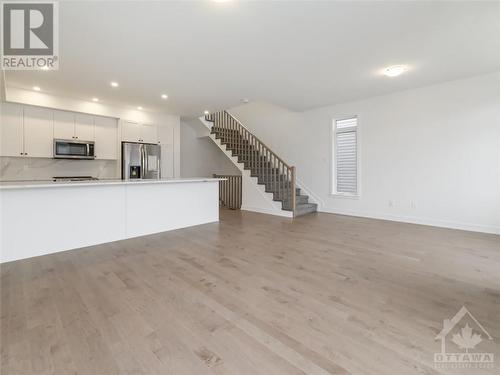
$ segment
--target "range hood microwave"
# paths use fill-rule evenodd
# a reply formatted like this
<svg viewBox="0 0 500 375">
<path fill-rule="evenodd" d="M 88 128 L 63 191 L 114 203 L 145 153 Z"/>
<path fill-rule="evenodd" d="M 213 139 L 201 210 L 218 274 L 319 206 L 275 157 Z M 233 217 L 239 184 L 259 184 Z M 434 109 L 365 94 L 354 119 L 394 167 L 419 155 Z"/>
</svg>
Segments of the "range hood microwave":
<svg viewBox="0 0 500 375">
<path fill-rule="evenodd" d="M 92 141 L 81 141 L 58 139 L 54 139 L 53 146 L 53 157 L 57 159 L 95 159 L 95 143 Z"/>
</svg>

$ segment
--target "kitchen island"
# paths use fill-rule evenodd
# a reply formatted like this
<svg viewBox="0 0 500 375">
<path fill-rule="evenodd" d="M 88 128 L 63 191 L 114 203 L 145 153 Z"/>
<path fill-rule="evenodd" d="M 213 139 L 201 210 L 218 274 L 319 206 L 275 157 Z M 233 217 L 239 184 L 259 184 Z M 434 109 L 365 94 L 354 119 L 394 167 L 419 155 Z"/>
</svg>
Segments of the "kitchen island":
<svg viewBox="0 0 500 375">
<path fill-rule="evenodd" d="M 66 182 L 38 181 L 26 182 L 0 182 L 0 263 L 109 242 L 196 225 L 218 221 L 218 179 L 206 178 L 188 178 L 182 179 L 139 180 L 109 180 Z"/>
</svg>

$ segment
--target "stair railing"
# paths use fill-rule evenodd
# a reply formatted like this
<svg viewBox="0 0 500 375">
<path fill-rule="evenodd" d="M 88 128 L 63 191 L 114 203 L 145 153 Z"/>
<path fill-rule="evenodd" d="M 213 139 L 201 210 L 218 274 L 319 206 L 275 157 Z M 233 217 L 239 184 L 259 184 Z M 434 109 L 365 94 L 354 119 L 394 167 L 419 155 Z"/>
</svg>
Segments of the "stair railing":
<svg viewBox="0 0 500 375">
<path fill-rule="evenodd" d="M 242 175 L 225 175 L 213 174 L 213 178 L 219 178 L 224 179 L 219 181 L 219 199 L 220 205 L 234 210 L 240 209 L 242 204 Z"/>
<path fill-rule="evenodd" d="M 237 154 L 246 160 L 250 167 L 251 171 L 257 171 L 258 176 L 271 186 L 272 191 L 276 193 L 279 199 L 290 204 L 290 208 L 295 216 L 296 202 L 296 171 L 294 166 L 290 166 L 257 137 L 252 133 L 234 117 L 226 111 L 222 111 L 206 115 L 205 119 L 214 123 L 214 127 L 221 133 L 231 148 L 236 150 Z"/>
</svg>

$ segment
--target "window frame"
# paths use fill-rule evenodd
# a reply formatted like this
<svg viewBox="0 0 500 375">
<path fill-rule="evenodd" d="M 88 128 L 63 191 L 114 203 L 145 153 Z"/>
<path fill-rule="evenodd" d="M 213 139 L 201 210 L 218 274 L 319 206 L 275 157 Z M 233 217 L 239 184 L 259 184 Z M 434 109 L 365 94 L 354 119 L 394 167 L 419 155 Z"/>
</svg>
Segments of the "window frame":
<svg viewBox="0 0 500 375">
<path fill-rule="evenodd" d="M 333 118 L 330 130 L 330 196 L 342 198 L 357 199 L 361 196 L 361 152 L 360 146 L 361 142 L 361 132 L 359 115 L 350 115 Z M 341 121 L 351 119 L 356 119 L 356 179 L 356 193 L 340 192 L 337 191 L 337 175 L 336 156 L 337 134 L 350 131 L 353 128 L 340 129 L 340 132 L 337 128 L 337 121 Z"/>
</svg>

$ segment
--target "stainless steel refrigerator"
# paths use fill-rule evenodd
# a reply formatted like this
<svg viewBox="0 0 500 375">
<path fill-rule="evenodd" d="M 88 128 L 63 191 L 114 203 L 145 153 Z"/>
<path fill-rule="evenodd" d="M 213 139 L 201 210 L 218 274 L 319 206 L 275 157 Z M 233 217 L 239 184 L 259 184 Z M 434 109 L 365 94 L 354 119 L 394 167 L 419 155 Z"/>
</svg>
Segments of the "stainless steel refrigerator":
<svg viewBox="0 0 500 375">
<path fill-rule="evenodd" d="M 156 144 L 150 144 L 126 142 L 122 142 L 122 179 L 161 179 L 161 146 Z"/>
</svg>

